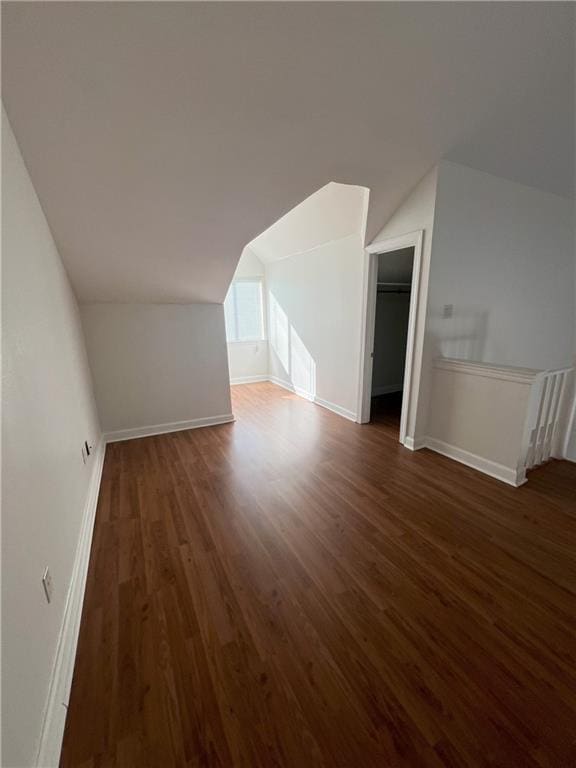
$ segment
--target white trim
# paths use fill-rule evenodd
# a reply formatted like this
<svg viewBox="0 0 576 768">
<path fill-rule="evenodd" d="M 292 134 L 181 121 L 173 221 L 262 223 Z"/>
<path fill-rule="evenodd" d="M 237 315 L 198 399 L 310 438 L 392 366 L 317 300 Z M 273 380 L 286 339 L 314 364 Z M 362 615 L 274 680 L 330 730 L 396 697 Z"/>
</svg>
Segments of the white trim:
<svg viewBox="0 0 576 768">
<path fill-rule="evenodd" d="M 437 358 L 434 362 L 434 368 L 465 374 L 481 376 L 530 385 L 534 382 L 536 378 L 544 373 L 542 370 L 491 364 L 474 361 L 463 360 L 450 358 Z"/>
<path fill-rule="evenodd" d="M 106 447 L 102 438 L 94 454 L 94 464 L 87 495 L 75 557 L 70 585 L 68 591 L 46 705 L 37 756 L 35 764 L 39 768 L 55 768 L 59 765 L 62 741 L 71 686 L 87 576 L 96 511 Z"/>
<path fill-rule="evenodd" d="M 144 437 L 192 429 L 208 426 L 214 426 L 234 421 L 234 417 L 232 413 L 227 414 L 200 418 L 185 421 L 181 421 L 128 429 L 114 431 L 105 433 L 104 438 L 107 443 L 139 438 Z"/>
<path fill-rule="evenodd" d="M 389 238 L 369 244 L 365 249 L 364 272 L 364 287 L 362 309 L 362 330 L 358 393 L 359 391 L 358 411 L 360 423 L 367 423 L 370 419 L 370 407 L 372 384 L 373 352 L 375 327 L 377 288 L 378 255 L 409 247 L 414 247 L 413 265 L 405 365 L 403 384 L 403 393 L 399 439 L 400 443 L 405 443 L 409 415 L 416 406 L 412 401 L 412 384 L 417 331 L 417 318 L 420 311 L 420 288 L 422 268 L 424 230 L 420 229 L 397 237 Z"/>
<path fill-rule="evenodd" d="M 425 440 L 425 447 L 479 471 L 496 479 L 513 486 L 518 487 L 526 482 L 526 474 L 524 469 L 514 469 L 489 460 L 460 448 L 428 436 Z"/>
<path fill-rule="evenodd" d="M 360 231 L 363 245 L 365 243 L 369 210 L 370 196 L 370 188 L 363 188 L 363 200 L 362 207 L 361 224 Z"/>
<path fill-rule="evenodd" d="M 329 401 L 325 400 L 321 398 L 315 397 L 313 402 L 351 421 L 356 422 L 357 420 L 357 414 L 351 411 Z"/>
<path fill-rule="evenodd" d="M 259 382 L 268 381 L 269 378 L 267 374 L 263 374 L 261 375 L 238 377 L 230 379 L 230 386 L 253 383 Z"/>
<path fill-rule="evenodd" d="M 305 399 L 312 401 L 313 397 L 310 393 L 302 389 L 295 387 L 291 381 L 287 381 L 272 375 L 268 375 L 268 380 L 272 383 L 282 387 L 283 388 L 294 394 L 297 394 Z"/>
<path fill-rule="evenodd" d="M 400 392 L 404 389 L 401 383 L 395 384 L 376 387 L 373 388 L 371 393 L 372 397 Z"/>
<path fill-rule="evenodd" d="M 277 385 L 295 394 L 295 389 L 291 382 L 289 382 L 272 375 L 269 375 L 268 380 L 272 383 Z"/>
<path fill-rule="evenodd" d="M 576 457 L 569 456 L 569 449 L 573 433 L 576 432 L 576 385 L 574 381 L 572 383 L 572 401 L 566 418 L 565 433 L 561 448 L 561 457 L 569 461 L 576 462 Z"/>
<path fill-rule="evenodd" d="M 357 422 L 357 414 L 336 404 L 318 397 L 310 393 L 295 387 L 292 383 L 271 375 L 269 377 L 270 382 L 279 386 L 294 394 L 295 394 L 313 403 L 329 410 L 349 420 Z"/>
<path fill-rule="evenodd" d="M 365 251 L 371 255 L 377 255 L 402 249 L 415 246 L 416 242 L 424 231 L 420 229 L 405 234 L 372 242 L 365 247 Z"/>
<path fill-rule="evenodd" d="M 294 385 L 293 388 L 293 392 L 300 397 L 307 400 L 311 402 L 315 402 L 315 396 L 308 391 L 302 388 L 298 387 Z"/>
<path fill-rule="evenodd" d="M 286 381 L 277 377 L 270 375 L 267 379 L 272 383 L 282 387 L 291 392 L 307 400 L 314 402 L 316 397 L 311 393 L 301 388 L 294 386 L 292 382 Z"/>
<path fill-rule="evenodd" d="M 419 438 L 414 438 L 410 436 L 406 436 L 403 445 L 410 450 L 415 451 L 419 450 L 426 447 L 426 438 L 418 437 Z"/>
<path fill-rule="evenodd" d="M 374 343 L 377 295 L 377 271 L 378 267 L 377 258 L 370 253 L 369 246 L 365 248 L 362 301 L 360 360 L 358 383 L 358 403 L 357 408 L 359 415 L 359 423 L 369 423 L 373 362 L 373 347 Z"/>
</svg>

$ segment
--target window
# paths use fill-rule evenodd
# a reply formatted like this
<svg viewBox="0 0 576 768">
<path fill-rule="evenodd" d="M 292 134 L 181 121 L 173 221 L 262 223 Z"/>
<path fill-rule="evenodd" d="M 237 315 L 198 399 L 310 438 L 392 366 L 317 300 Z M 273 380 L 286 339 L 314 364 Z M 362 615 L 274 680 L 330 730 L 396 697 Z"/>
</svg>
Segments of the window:
<svg viewBox="0 0 576 768">
<path fill-rule="evenodd" d="M 259 278 L 251 279 L 237 279 L 232 282 L 224 303 L 227 341 L 232 342 L 264 340 L 263 302 L 262 295 L 262 282 Z"/>
</svg>

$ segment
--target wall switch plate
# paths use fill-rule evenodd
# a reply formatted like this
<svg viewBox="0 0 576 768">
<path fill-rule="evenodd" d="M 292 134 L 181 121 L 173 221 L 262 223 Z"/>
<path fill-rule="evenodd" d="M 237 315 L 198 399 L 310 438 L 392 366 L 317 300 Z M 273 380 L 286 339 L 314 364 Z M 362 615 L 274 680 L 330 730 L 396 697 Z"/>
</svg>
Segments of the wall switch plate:
<svg viewBox="0 0 576 768">
<path fill-rule="evenodd" d="M 84 464 L 86 464 L 87 458 L 88 458 L 87 455 L 85 446 L 83 445 L 81 450 L 82 452 L 82 459 Z"/>
<path fill-rule="evenodd" d="M 43 573 L 42 582 L 47 602 L 50 603 L 51 601 L 53 590 L 52 578 L 48 566 Z"/>
<path fill-rule="evenodd" d="M 87 458 L 90 454 L 91 452 L 91 447 L 86 440 L 84 444 L 86 454 Z"/>
</svg>

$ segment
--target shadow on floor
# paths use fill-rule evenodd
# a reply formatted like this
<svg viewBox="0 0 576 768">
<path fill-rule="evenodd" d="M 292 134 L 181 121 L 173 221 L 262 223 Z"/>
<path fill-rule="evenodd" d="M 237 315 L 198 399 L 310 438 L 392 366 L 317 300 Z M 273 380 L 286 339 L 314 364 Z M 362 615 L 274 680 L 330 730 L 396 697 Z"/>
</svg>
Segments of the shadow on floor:
<svg viewBox="0 0 576 768">
<path fill-rule="evenodd" d="M 376 424 L 384 425 L 399 431 L 400 427 L 400 423 L 402 402 L 402 391 L 393 393 L 372 397 L 371 402 L 371 415 L 370 422 Z"/>
</svg>

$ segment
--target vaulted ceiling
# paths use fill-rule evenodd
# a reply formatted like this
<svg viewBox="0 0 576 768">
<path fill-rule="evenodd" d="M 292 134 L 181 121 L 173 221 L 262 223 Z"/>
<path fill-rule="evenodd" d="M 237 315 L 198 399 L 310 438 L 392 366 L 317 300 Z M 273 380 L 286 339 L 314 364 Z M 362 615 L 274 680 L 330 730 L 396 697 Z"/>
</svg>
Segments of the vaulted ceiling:
<svg viewBox="0 0 576 768">
<path fill-rule="evenodd" d="M 419 179 L 443 156 L 566 196 L 574 192 L 574 6 L 560 3 L 51 3 L 2 3 L 3 101 L 47 217 L 80 301 L 222 301 L 242 248 L 302 200 L 331 181 L 370 187 L 369 240 Z"/>
<path fill-rule="evenodd" d="M 277 261 L 292 255 L 301 254 L 326 243 L 353 235 L 357 235 L 360 242 L 363 242 L 369 199 L 369 190 L 362 187 L 331 182 L 312 194 L 249 243 L 247 247 L 263 262 Z"/>
</svg>

